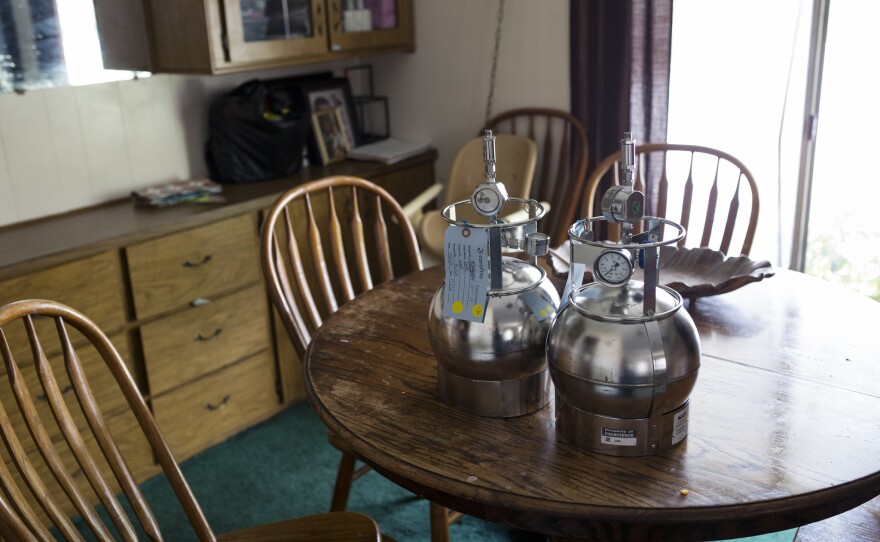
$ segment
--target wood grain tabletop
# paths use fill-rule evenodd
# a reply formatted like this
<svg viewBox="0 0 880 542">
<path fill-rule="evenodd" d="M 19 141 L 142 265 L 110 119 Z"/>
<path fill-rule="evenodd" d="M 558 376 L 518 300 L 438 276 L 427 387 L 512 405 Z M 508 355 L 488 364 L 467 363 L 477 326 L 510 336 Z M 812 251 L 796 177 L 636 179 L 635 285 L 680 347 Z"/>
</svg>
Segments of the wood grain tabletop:
<svg viewBox="0 0 880 542">
<path fill-rule="evenodd" d="M 483 418 L 456 411 L 439 400 L 436 390 L 436 364 L 427 335 L 429 300 L 442 281 L 441 267 L 404 276 L 353 300 L 326 321 L 311 344 L 305 368 L 308 398 L 324 422 L 380 473 L 417 494 L 470 515 L 554 536 L 600 540 L 717 540 L 782 530 L 835 516 L 880 494 L 880 303 L 803 274 L 778 269 L 776 276 L 723 295 L 699 299 L 689 310 L 700 332 L 704 359 L 691 401 L 689 437 L 680 445 L 659 456 L 628 458 L 600 455 L 571 445 L 556 431 L 554 403 L 536 413 L 512 419 Z"/>
</svg>

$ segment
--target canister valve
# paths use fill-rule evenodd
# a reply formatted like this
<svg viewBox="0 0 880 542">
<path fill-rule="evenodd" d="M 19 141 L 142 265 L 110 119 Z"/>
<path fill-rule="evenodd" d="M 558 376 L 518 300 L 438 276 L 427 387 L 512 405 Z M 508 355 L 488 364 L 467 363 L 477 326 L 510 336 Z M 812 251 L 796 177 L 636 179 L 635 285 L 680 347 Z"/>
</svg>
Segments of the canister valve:
<svg viewBox="0 0 880 542">
<path fill-rule="evenodd" d="M 621 138 L 620 184 L 607 190 L 603 196 L 601 204 L 603 215 L 608 222 L 617 223 L 631 224 L 643 220 L 645 198 L 643 193 L 632 189 L 635 170 L 635 142 L 631 132 L 625 132 L 623 140 Z"/>
<path fill-rule="evenodd" d="M 485 130 L 483 138 L 483 150 L 485 169 L 485 181 L 477 186 L 471 197 L 472 204 L 477 212 L 494 220 L 507 201 L 508 194 L 503 184 L 496 180 L 496 160 L 495 137 L 491 130 Z"/>
</svg>

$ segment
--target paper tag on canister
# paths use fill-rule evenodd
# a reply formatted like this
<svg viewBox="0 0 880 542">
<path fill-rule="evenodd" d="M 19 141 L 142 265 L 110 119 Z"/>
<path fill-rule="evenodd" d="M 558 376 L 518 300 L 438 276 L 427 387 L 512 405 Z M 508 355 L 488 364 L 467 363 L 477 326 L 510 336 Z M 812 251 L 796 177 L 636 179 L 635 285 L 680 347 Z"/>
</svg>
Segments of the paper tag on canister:
<svg viewBox="0 0 880 542">
<path fill-rule="evenodd" d="M 540 321 L 553 317 L 556 312 L 556 310 L 549 301 L 533 290 L 530 290 L 520 295 L 520 299 L 527 305 L 530 310 L 536 317 Z"/>
<path fill-rule="evenodd" d="M 585 264 L 573 262 L 570 266 L 569 275 L 564 287 L 559 306 L 559 312 L 569 303 L 570 295 L 572 291 L 582 285 L 585 273 Z"/>
<path fill-rule="evenodd" d="M 485 312 L 488 301 L 489 269 L 488 248 L 488 231 L 484 228 L 472 228 L 463 226 L 451 225 L 446 229 L 444 243 L 445 277 L 443 316 L 458 319 L 482 323 L 485 318 Z"/>
</svg>

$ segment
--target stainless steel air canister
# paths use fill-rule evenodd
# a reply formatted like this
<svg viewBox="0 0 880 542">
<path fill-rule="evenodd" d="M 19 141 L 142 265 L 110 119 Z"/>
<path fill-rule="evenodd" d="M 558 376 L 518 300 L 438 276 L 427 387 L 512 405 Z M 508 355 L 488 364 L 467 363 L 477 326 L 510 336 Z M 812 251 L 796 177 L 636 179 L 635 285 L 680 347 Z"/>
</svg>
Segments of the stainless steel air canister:
<svg viewBox="0 0 880 542">
<path fill-rule="evenodd" d="M 485 180 L 477 186 L 471 199 L 454 203 L 441 212 L 448 225 L 445 240 L 445 282 L 434 295 L 429 312 L 429 334 L 432 348 L 437 360 L 438 393 L 442 400 L 457 409 L 477 415 L 495 417 L 512 417 L 531 413 L 545 406 L 552 397 L 552 386 L 545 354 L 546 337 L 559 304 L 559 296 L 535 258 L 548 252 L 548 236 L 537 231 L 537 222 L 546 212 L 538 201 L 508 197 L 503 185 L 495 177 L 494 136 L 488 131 L 484 138 Z M 456 220 L 456 208 L 470 207 L 488 220 L 485 224 Z M 504 255 L 503 250 L 527 256 L 527 261 Z M 513 211 L 523 216 L 515 218 L 507 214 Z"/>
<path fill-rule="evenodd" d="M 579 220 L 569 230 L 572 266 L 560 309 L 547 339 L 546 352 L 556 391 L 556 427 L 569 441 L 593 451 L 616 456 L 640 456 L 660 453 L 683 441 L 688 433 L 689 398 L 696 382 L 701 356 L 699 335 L 677 292 L 659 284 L 659 247 L 676 243 L 685 237 L 683 226 L 663 218 L 644 216 L 644 194 L 633 189 L 635 142 L 627 133 L 621 142 L 620 185 L 609 188 L 602 200 L 603 216 Z M 604 221 L 621 224 L 620 240 L 598 240 L 594 225 Z M 632 280 L 636 266 L 644 268 L 644 281 Z M 591 270 L 593 282 L 581 285 L 586 268 Z M 634 233 L 635 224 L 642 226 L 640 233 Z M 676 230 L 674 234 L 666 235 L 668 229 Z"/>
</svg>

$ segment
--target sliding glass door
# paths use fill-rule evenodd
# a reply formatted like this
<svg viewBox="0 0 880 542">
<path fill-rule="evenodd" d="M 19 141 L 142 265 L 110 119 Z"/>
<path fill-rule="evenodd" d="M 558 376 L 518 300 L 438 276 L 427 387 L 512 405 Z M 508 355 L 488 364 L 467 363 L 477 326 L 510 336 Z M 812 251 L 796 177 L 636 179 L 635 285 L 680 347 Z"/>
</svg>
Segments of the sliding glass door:
<svg viewBox="0 0 880 542">
<path fill-rule="evenodd" d="M 827 31 L 821 75 L 821 96 L 815 133 L 815 144 L 804 253 L 804 271 L 843 284 L 880 301 L 880 293 L 880 183 L 875 162 L 877 158 L 873 143 L 873 132 L 880 127 L 880 102 L 877 98 L 876 76 L 873 57 L 880 48 L 880 36 L 875 28 L 880 15 L 880 4 L 872 1 L 839 1 L 830 6 L 827 22 Z"/>
<path fill-rule="evenodd" d="M 880 200 L 880 182 L 871 181 L 871 145 L 867 135 L 880 121 L 878 100 L 871 98 L 872 58 L 880 40 L 871 25 L 880 13 L 880 4 L 865 0 L 832 3 L 828 0 L 674 0 L 668 141 L 713 146 L 737 156 L 752 170 L 758 182 L 761 207 L 758 230 L 751 255 L 753 259 L 768 259 L 778 266 L 790 267 L 847 284 L 868 295 L 880 296 L 880 222 L 872 216 L 873 203 Z"/>
</svg>

